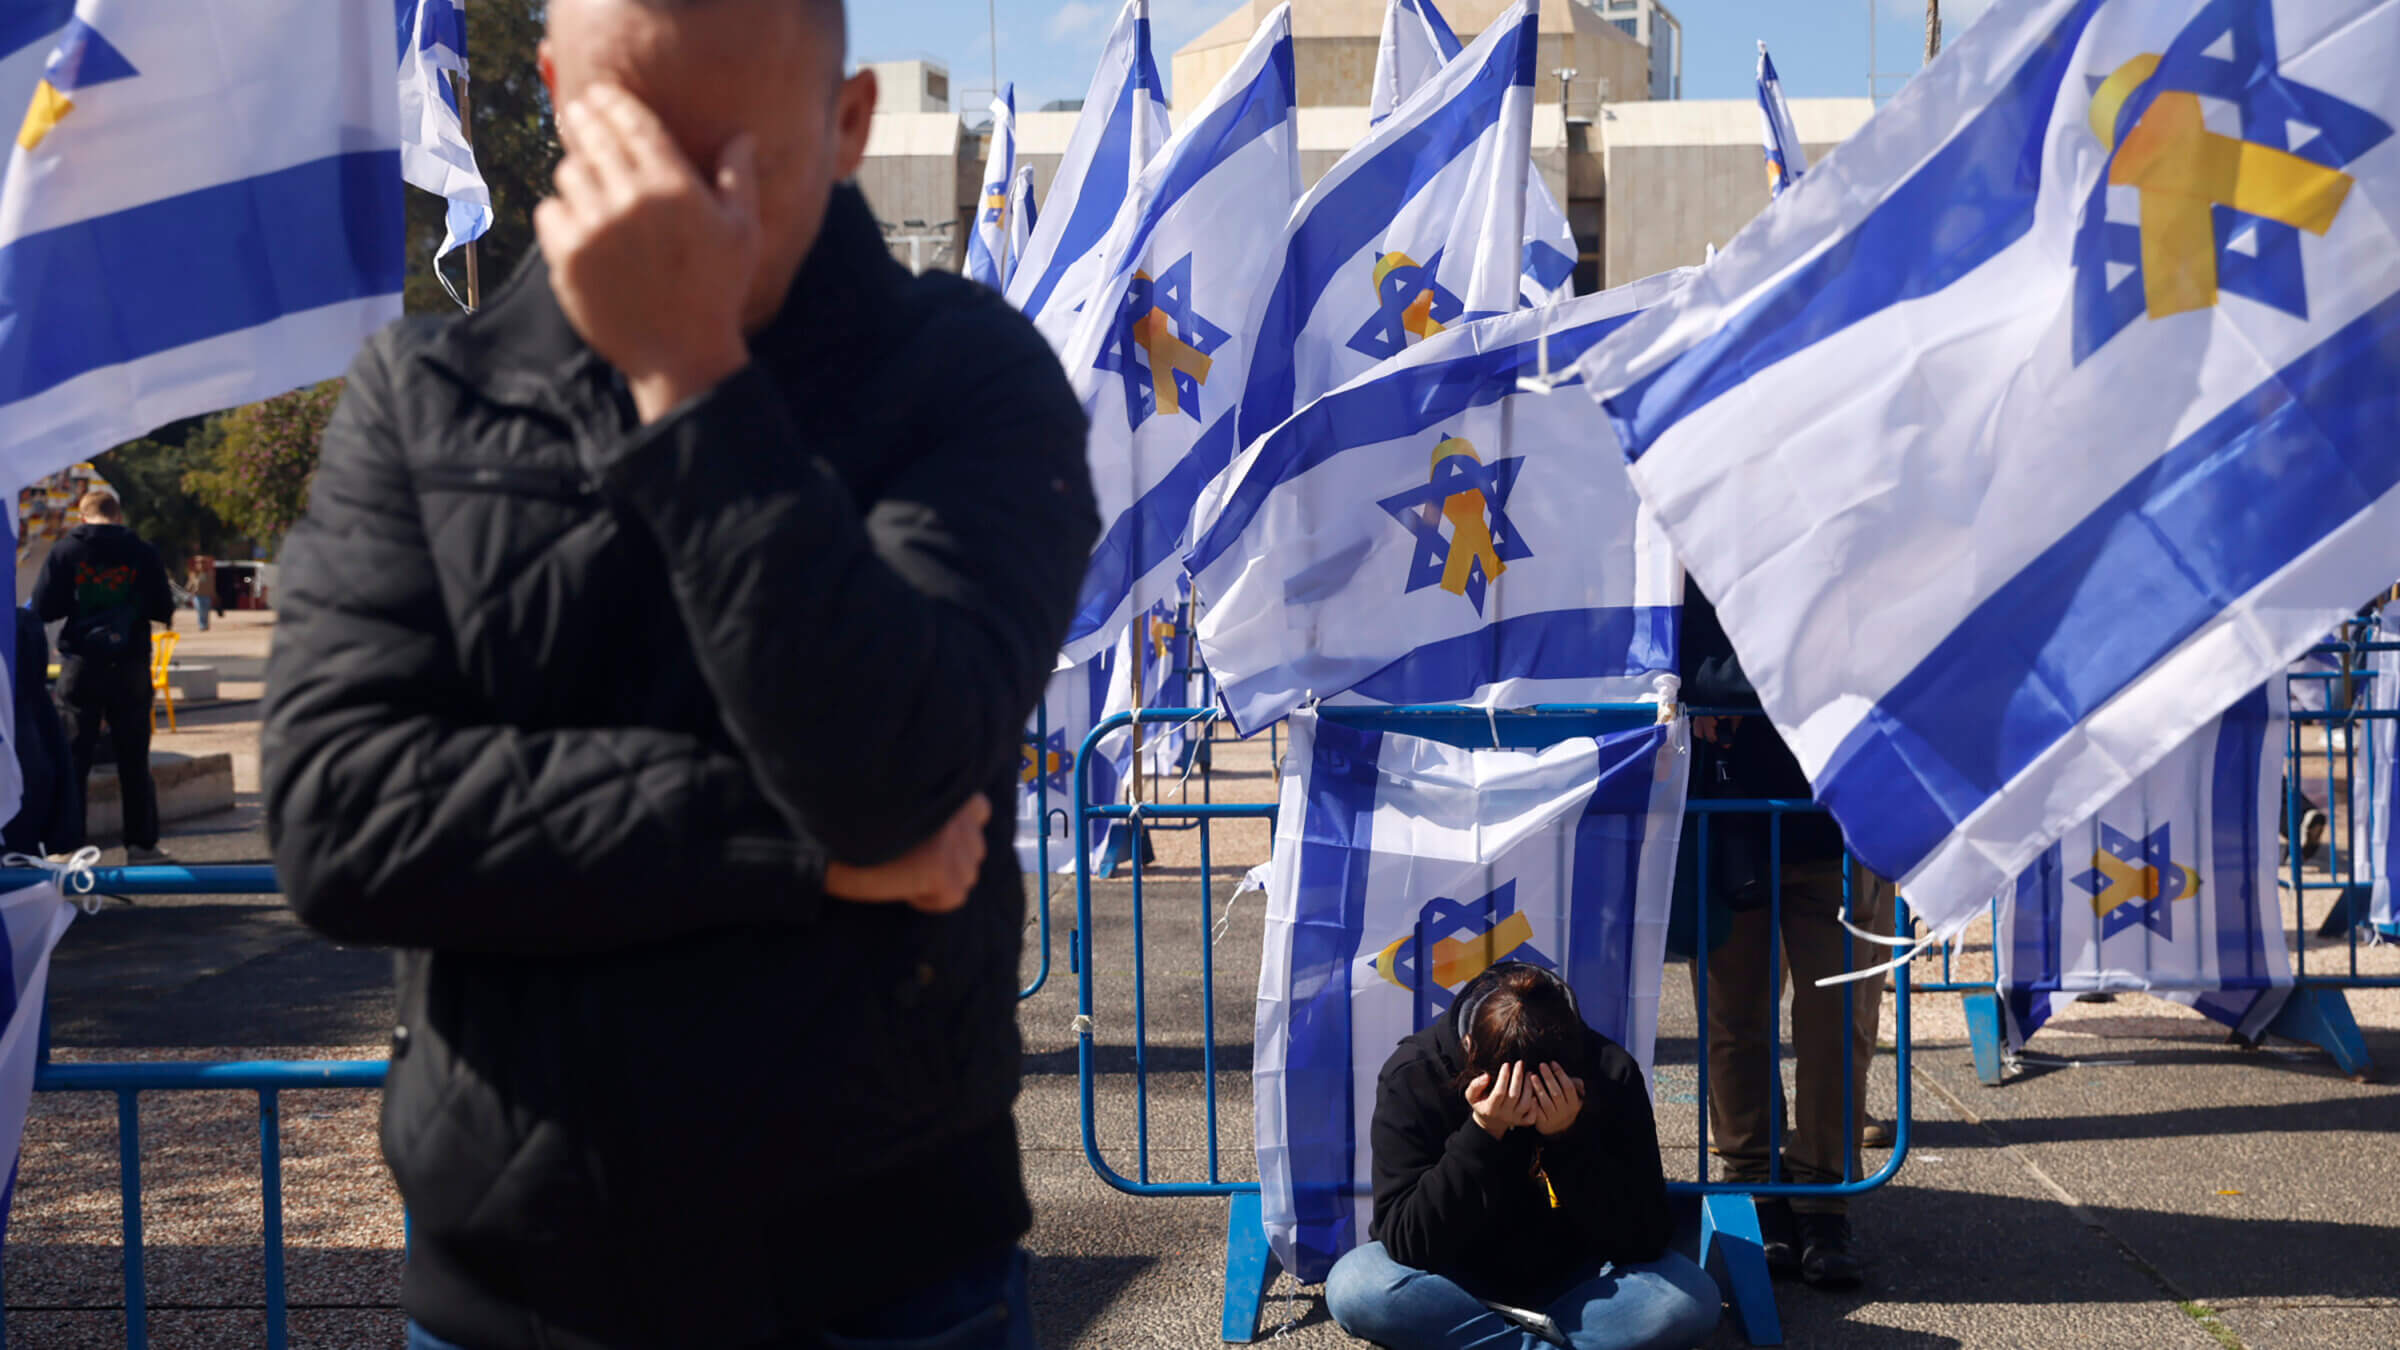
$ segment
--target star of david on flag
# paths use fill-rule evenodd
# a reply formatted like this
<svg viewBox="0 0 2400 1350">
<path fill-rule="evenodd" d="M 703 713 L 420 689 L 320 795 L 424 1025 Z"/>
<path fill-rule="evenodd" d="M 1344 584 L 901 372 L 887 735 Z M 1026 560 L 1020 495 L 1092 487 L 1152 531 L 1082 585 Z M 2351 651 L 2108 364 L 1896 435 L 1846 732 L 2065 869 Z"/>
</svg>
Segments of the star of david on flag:
<svg viewBox="0 0 2400 1350">
<path fill-rule="evenodd" d="M 1379 505 L 1418 539 L 1420 547 L 1413 553 L 1404 594 L 1435 585 L 1468 599 L 1481 616 L 1489 584 L 1507 570 L 1507 563 L 1532 557 L 1532 553 L 1507 516 L 1506 507 L 1525 461 L 1521 455 L 1483 465 L 1465 440 L 1448 437 L 1436 451 L 1429 483 L 1380 500 Z"/>
<path fill-rule="evenodd" d="M 1377 306 L 1374 314 L 1350 341 L 1350 349 L 1379 360 L 1403 353 L 1412 345 L 1444 331 L 1466 313 L 1464 303 L 1437 279 L 1444 252 L 1438 249 L 1421 266 L 1400 252 L 1382 254 L 1374 271 Z"/>
<path fill-rule="evenodd" d="M 1036 747 L 1029 741 L 1021 747 L 1020 783 L 1030 789 L 1038 782 L 1045 791 L 1063 798 L 1069 792 L 1069 775 L 1074 765 L 1074 753 L 1068 745 L 1065 730 L 1051 731 L 1037 756 Z"/>
<path fill-rule="evenodd" d="M 2326 234 L 2356 181 L 2343 169 L 2390 138 L 2393 128 L 2371 112 L 2282 71 L 2273 6 L 2264 0 L 2217 0 L 2203 8 L 2164 51 L 2132 56 L 2107 78 L 2091 78 L 2091 132 L 2113 151 L 2109 172 L 2094 183 L 2075 242 L 2076 360 L 2083 361 L 2145 314 L 2154 320 L 2213 306 L 2225 291 L 2305 320 L 2310 312 L 2300 233 Z M 2211 129 L 2203 100 L 2221 100 L 2239 113 L 2239 138 Z M 2138 193 L 2138 223 L 2111 217 L 2111 192 Z"/>
<path fill-rule="evenodd" d="M 2091 894 L 2103 939 L 2140 924 L 2170 941 L 2174 936 L 2172 902 L 2189 899 L 2200 887 L 2197 873 L 2172 861 L 2171 825 L 2162 825 L 2148 835 L 2138 839 L 2104 823 L 2099 826 L 2100 850 L 2092 856 L 2092 869 L 2071 879 L 2072 883 Z"/>
<path fill-rule="evenodd" d="M 1095 361 L 1095 368 L 1120 375 L 1129 429 L 1139 429 L 1149 418 L 1160 413 L 1184 415 L 1197 424 L 1205 421 L 1200 395 L 1211 374 L 1214 355 L 1231 336 L 1198 313 L 1192 301 L 1192 255 L 1187 254 L 1157 278 L 1137 272 Z"/>
<path fill-rule="evenodd" d="M 1500 961 L 1519 961 L 1556 971 L 1556 963 L 1535 944 L 1532 918 L 1519 910 L 1516 900 L 1517 883 L 1513 878 L 1469 902 L 1440 896 L 1423 906 L 1411 931 L 1395 939 L 1377 956 L 1376 971 L 1385 981 L 1419 995 L 1416 1022 L 1420 1027 L 1449 1009 L 1457 991 Z"/>
</svg>

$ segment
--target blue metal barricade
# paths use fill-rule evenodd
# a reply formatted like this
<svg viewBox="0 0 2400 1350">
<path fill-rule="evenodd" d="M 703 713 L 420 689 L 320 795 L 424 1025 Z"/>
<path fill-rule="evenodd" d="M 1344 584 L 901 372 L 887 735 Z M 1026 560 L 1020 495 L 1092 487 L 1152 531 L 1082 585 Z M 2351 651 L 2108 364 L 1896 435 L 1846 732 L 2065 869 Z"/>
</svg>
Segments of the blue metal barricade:
<svg viewBox="0 0 2400 1350">
<path fill-rule="evenodd" d="M 287 1301 L 282 1199 L 280 1094 L 291 1091 L 333 1089 L 370 1090 L 382 1087 L 386 1061 L 126 1062 L 50 1063 L 45 1019 L 42 1058 L 33 1083 L 35 1092 L 105 1092 L 117 1099 L 126 1346 L 141 1350 L 149 1344 L 142 1216 L 140 1094 L 165 1091 L 231 1091 L 256 1093 L 258 1100 L 264 1246 L 265 1345 L 280 1350 L 287 1344 Z M 279 890 L 272 868 L 263 866 L 102 868 L 93 871 L 95 893 L 113 895 L 270 894 Z M 24 885 L 43 878 L 41 872 L 0 872 L 0 884 Z M 5 1319 L 0 1317 L 0 1345 L 5 1345 Z"/>
<path fill-rule="evenodd" d="M 1077 1054 L 1082 1141 L 1087 1161 L 1101 1181 L 1126 1194 L 1150 1197 L 1224 1197 L 1229 1200 L 1222 1338 L 1231 1343 L 1253 1340 L 1273 1266 L 1263 1231 L 1259 1183 L 1227 1180 L 1222 1163 L 1216 1043 L 1210 830 L 1227 820 L 1274 820 L 1275 802 L 1172 804 L 1094 803 L 1080 780 L 1074 794 L 1078 820 L 1115 819 L 1145 830 L 1159 817 L 1190 823 L 1201 831 L 1200 997 L 1203 1013 L 1200 1065 L 1204 1080 L 1205 1169 L 1201 1176 L 1162 1180 L 1152 1166 L 1147 887 L 1138 849 L 1127 892 L 1133 957 L 1131 1066 L 1134 1130 L 1131 1174 L 1114 1164 L 1101 1140 L 1098 1110 L 1101 1047 L 1096 1038 L 1093 873 L 1079 867 L 1071 960 L 1078 979 Z M 1899 967 L 1894 1033 L 1897 1110 L 1891 1156 L 1873 1175 L 1853 1176 L 1847 1161 L 1839 1184 L 1800 1184 L 1782 1179 L 1780 1125 L 1770 1114 L 1770 1180 L 1764 1185 L 1710 1180 L 1706 956 L 1695 961 L 1695 1006 L 1700 1025 L 1696 1101 L 1698 1124 L 1695 1181 L 1670 1183 L 1670 1191 L 1700 1203 L 1701 1260 L 1718 1259 L 1738 1318 L 1753 1344 L 1777 1344 L 1781 1335 L 1763 1259 L 1754 1199 L 1761 1196 L 1848 1196 L 1881 1187 L 1903 1167 L 1909 1144 L 1910 1086 L 1909 971 Z M 1657 713 L 1651 704 L 1545 708 L 1499 713 L 1452 707 L 1382 709 L 1320 708 L 1320 717 L 1462 744 L 1533 748 L 1576 736 L 1651 724 Z M 1701 894 L 1706 895 L 1707 835 L 1720 816 L 1769 816 L 1774 879 L 1768 901 L 1770 943 L 1780 942 L 1782 889 L 1779 873 L 1782 821 L 1788 816 L 1822 811 L 1811 801 L 1725 801 L 1692 802 L 1688 819 L 1701 835 Z M 1085 740 L 1086 755 L 1110 734 L 1141 721 L 1215 720 L 1216 714 L 1201 709 L 1161 709 L 1107 718 Z M 1843 999 L 1845 1083 L 1855 1081 L 1849 1073 L 1855 1000 Z M 1843 906 L 1855 917 L 1855 861 L 1845 864 Z M 1863 1104 L 1845 1093 L 1846 1137 L 1854 1138 Z M 1780 1076 L 1780 1033 L 1770 1033 L 1769 1065 Z M 1704 902 L 1696 951 L 1708 952 Z M 1894 903 L 1895 934 L 1905 934 L 1904 909 Z M 1844 937 L 1848 966 L 1860 965 Z"/>
</svg>

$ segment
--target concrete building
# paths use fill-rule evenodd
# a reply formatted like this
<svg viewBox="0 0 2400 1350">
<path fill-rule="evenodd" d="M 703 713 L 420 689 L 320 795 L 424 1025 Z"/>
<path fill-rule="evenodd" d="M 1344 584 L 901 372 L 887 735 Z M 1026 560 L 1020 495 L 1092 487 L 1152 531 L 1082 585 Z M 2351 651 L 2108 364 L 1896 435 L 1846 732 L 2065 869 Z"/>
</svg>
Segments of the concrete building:
<svg viewBox="0 0 2400 1350">
<path fill-rule="evenodd" d="M 1588 0 L 1609 23 L 1631 36 L 1647 50 L 1649 59 L 1646 98 L 1652 101 L 1681 99 L 1683 43 L 1679 20 L 1658 0 Z M 1632 89 L 1619 89 L 1616 97 L 1631 100 L 1636 96 Z"/>
<path fill-rule="evenodd" d="M 943 113 L 952 111 L 950 77 L 946 67 L 938 63 L 920 59 L 868 63 L 861 68 L 876 74 L 879 88 L 879 108 L 886 111 L 910 113 Z"/>
<path fill-rule="evenodd" d="M 1722 247 L 1768 202 L 1756 105 L 1752 100 L 1680 101 L 1682 33 L 1674 14 L 1656 0 L 1542 0 L 1540 69 L 1576 71 L 1564 87 L 1548 74 L 1537 86 L 1533 134 L 1534 164 L 1566 209 L 1582 255 L 1575 284 L 1586 292 L 1701 260 L 1710 243 Z M 897 257 L 917 265 L 959 267 L 987 145 L 951 112 L 921 110 L 926 85 L 905 83 L 907 68 L 939 69 L 920 62 L 894 64 L 908 94 L 878 115 L 861 181 L 884 221 Z M 1311 184 L 1368 133 L 1367 105 L 1387 0 L 1292 0 L 1304 183 Z M 1234 62 L 1274 3 L 1245 0 L 1171 58 L 1171 94 L 1178 109 L 1193 109 Z M 1034 169 L 1037 199 L 1044 201 L 1080 114 L 1068 111 L 1019 111 L 1019 163 Z M 1812 161 L 1853 132 L 1873 111 L 1868 99 L 1793 100 L 1793 115 Z M 1507 8 L 1507 0 L 1439 0 L 1460 36 L 1470 40 Z"/>
</svg>

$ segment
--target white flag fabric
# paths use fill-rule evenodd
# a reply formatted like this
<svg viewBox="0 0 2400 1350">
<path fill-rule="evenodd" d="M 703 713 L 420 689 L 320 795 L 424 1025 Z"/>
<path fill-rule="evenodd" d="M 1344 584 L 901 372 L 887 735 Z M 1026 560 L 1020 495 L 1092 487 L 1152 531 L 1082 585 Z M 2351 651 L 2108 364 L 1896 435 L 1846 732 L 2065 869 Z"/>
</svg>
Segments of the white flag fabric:
<svg viewBox="0 0 2400 1350">
<path fill-rule="evenodd" d="M 1639 488 L 1717 608 L 1766 707 L 1860 857 L 1901 887 L 1934 930 L 1953 933 L 2053 842 L 2307 647 L 2399 566 L 2400 260 L 2390 221 L 2399 186 L 2400 5 L 2388 0 L 2045 0 L 1995 10 L 1753 224 L 1699 278 L 1586 357 L 1585 377 L 1612 414 Z"/>
<path fill-rule="evenodd" d="M 400 313 L 405 256 L 391 13 L 315 0 L 84 0 L 54 50 L 0 184 L 0 378 L 0 478 L 27 482 L 178 418 L 267 397 L 339 374 L 366 337 Z"/>
<path fill-rule="evenodd" d="M 1763 146 L 1771 194 L 1778 197 L 1805 174 L 1807 167 L 1805 150 L 1795 129 L 1779 77 L 1764 42 L 1760 40 L 1757 73 L 1758 99 L 1762 116 Z"/>
<path fill-rule="evenodd" d="M 1200 647 L 1234 725 L 1247 736 L 1307 701 L 1352 691 L 1385 704 L 1603 702 L 1651 697 L 1659 675 L 1675 674 L 1682 571 L 1634 492 L 1607 425 L 1581 391 L 1525 392 L 1518 381 L 1540 374 L 1543 335 L 1560 370 L 1684 281 L 1680 272 L 1542 309 L 1478 321 L 1440 334 L 1316 401 L 1246 451 L 1203 500 L 1186 565 L 1203 602 Z"/>
<path fill-rule="evenodd" d="M 1011 82 L 989 106 L 993 116 L 990 147 L 963 275 L 996 290 L 1004 290 L 1015 259 L 1013 226 L 1009 218 L 1016 171 L 1016 121 L 1014 87 Z"/>
<path fill-rule="evenodd" d="M 2365 713 L 2365 750 L 2358 760 L 2368 781 L 2362 786 L 2352 783 L 2364 804 L 2365 826 L 2355 862 L 2357 883 L 2372 885 L 2368 920 L 2383 939 L 2400 939 L 2400 845 L 2400 831 L 2394 830 L 2395 783 L 2400 781 L 2400 723 L 2391 719 L 2400 716 L 2400 651 L 2369 651 L 2364 665 L 2367 678 L 2361 682 L 2357 705 Z M 2394 642 L 2392 633 L 2377 633 L 2376 642 Z"/>
<path fill-rule="evenodd" d="M 1256 350 L 1244 388 L 1237 445 L 1246 446 L 1275 428 L 1308 402 L 1455 324 L 1516 309 L 1518 300 L 1538 33 L 1534 0 L 1517 0 L 1485 33 L 1328 171 L 1296 207 L 1249 324 Z"/>
<path fill-rule="evenodd" d="M 1064 156 L 1051 178 L 1045 207 L 1012 274 L 1006 297 L 1031 319 L 1056 348 L 1063 348 L 1080 326 L 1080 314 L 1100 273 L 1102 247 L 1128 196 L 1129 187 L 1170 133 L 1165 97 L 1152 51 L 1148 0 L 1128 0 L 1108 38 Z"/>
<path fill-rule="evenodd" d="M 1371 93 L 1371 125 L 1379 125 L 1464 48 L 1431 0 L 1389 0 Z M 1570 298 L 1579 249 L 1563 209 L 1538 170 L 1527 177 L 1520 299 L 1524 305 L 1535 306 Z"/>
<path fill-rule="evenodd" d="M 1378 1072 L 1396 1044 L 1448 1010 L 1453 992 L 1500 960 L 1526 961 L 1558 971 L 1575 991 L 1583 1019 L 1651 1070 L 1672 878 L 1685 798 L 1685 722 L 1564 741 L 1539 752 L 1466 750 L 1408 736 L 1362 730 L 1301 712 L 1291 722 L 1269 878 L 1256 1032 L 1255 1116 L 1264 1223 L 1278 1260 L 1303 1283 L 1321 1282 L 1338 1256 L 1366 1239 L 1372 1208 L 1370 1128 Z"/>
<path fill-rule="evenodd" d="M 1010 191 L 1010 204 L 1008 212 L 1010 273 L 1013 278 L 1017 263 L 1023 257 L 1038 219 L 1034 187 L 1034 171 L 1032 165 L 1022 165 L 1017 169 Z"/>
<path fill-rule="evenodd" d="M 39 1059 L 40 1034 L 51 953 L 75 915 L 75 908 L 53 880 L 45 880 L 0 892 L 0 928 L 4 928 L 10 964 L 7 980 L 0 982 L 0 1164 L 5 1166 L 5 1183 L 0 1183 L 0 1241 L 4 1241 L 22 1139 Z"/>
<path fill-rule="evenodd" d="M 1143 172 L 1105 248 L 1105 261 L 1090 292 L 1098 298 L 1063 360 L 1091 423 L 1087 454 L 1104 527 L 1063 646 L 1065 662 L 1081 662 L 1117 640 L 1132 615 L 1177 597 L 1179 555 L 1200 490 L 1234 458 L 1238 394 L 1254 352 L 1243 317 L 1273 264 L 1301 180 L 1289 7 L 1281 5 L 1260 28 L 1240 60 Z"/>
<path fill-rule="evenodd" d="M 2275 836 L 2290 720 L 2280 675 L 2208 724 L 2087 821 L 2074 826 L 2004 892 L 1997 958 L 2011 1045 L 2021 1045 L 2060 1005 L 2083 992 L 2151 991 L 2196 1008 L 2253 1038 L 2280 1011 L 2292 985 L 2277 876 L 2282 854 Z"/>
<path fill-rule="evenodd" d="M 407 182 L 447 199 L 446 234 L 435 259 L 487 233 L 492 221 L 491 197 L 462 124 L 460 104 L 444 73 L 455 72 L 464 80 L 468 72 L 466 24 L 459 0 L 397 0 L 401 49 L 399 81 L 402 173 Z"/>
</svg>

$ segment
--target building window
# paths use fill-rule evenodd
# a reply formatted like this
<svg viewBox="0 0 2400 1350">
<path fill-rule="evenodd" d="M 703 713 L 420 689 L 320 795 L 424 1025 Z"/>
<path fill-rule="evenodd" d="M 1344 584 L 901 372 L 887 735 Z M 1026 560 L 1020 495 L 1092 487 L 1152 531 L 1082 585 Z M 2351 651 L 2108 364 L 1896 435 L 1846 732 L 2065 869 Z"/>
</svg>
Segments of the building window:
<svg viewBox="0 0 2400 1350">
<path fill-rule="evenodd" d="M 926 80 L 926 93 L 930 99 L 946 105 L 949 97 L 948 81 L 945 75 L 928 73 Z"/>
</svg>

